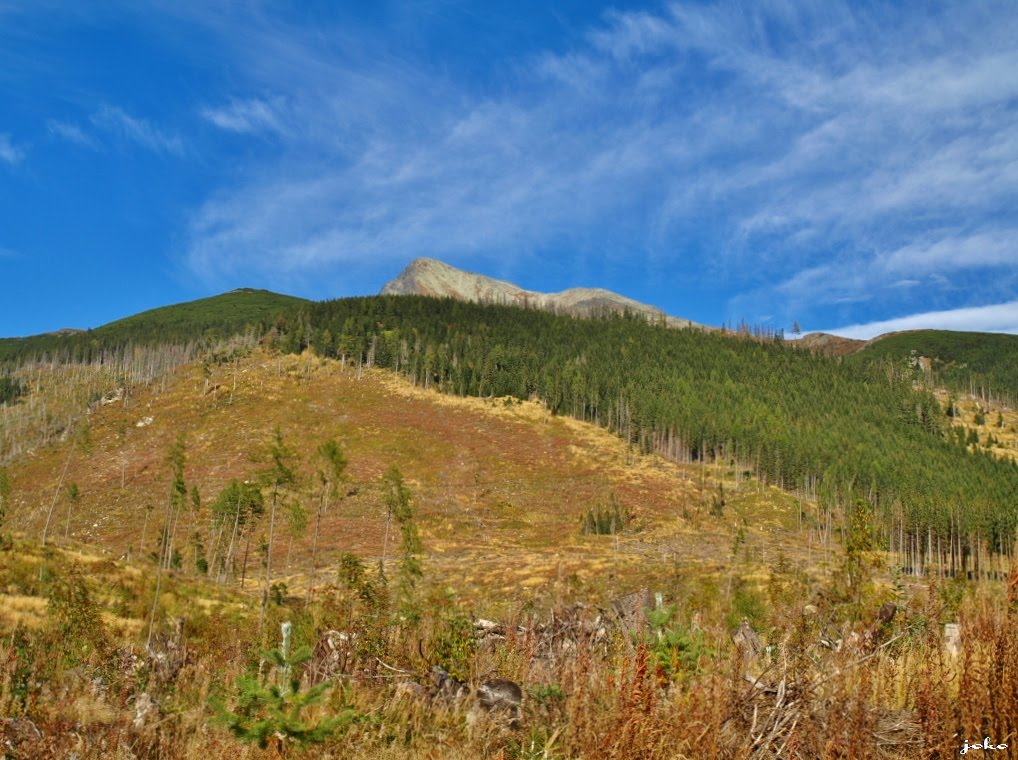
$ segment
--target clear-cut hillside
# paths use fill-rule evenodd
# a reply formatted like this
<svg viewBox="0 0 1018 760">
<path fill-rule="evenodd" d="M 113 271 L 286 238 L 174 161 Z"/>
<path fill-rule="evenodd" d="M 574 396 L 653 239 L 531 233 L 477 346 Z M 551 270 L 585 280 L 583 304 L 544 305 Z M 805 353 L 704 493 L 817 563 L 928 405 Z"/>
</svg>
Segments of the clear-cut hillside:
<svg viewBox="0 0 1018 760">
<path fill-rule="evenodd" d="M 418 258 L 411 262 L 397 277 L 386 284 L 381 291 L 381 295 L 421 295 L 439 297 L 450 297 L 458 300 L 535 308 L 580 316 L 592 316 L 606 312 L 642 314 L 652 321 L 663 321 L 670 327 L 693 327 L 701 329 L 713 329 L 689 320 L 670 316 L 658 308 L 630 299 L 608 290 L 593 288 L 573 288 L 557 293 L 543 293 L 527 290 L 508 282 L 461 270 L 434 259 Z"/>
<path fill-rule="evenodd" d="M 819 353 L 831 356 L 843 356 L 857 352 L 867 345 L 866 341 L 853 339 L 822 332 L 815 332 L 804 335 L 792 344 Z"/>
</svg>

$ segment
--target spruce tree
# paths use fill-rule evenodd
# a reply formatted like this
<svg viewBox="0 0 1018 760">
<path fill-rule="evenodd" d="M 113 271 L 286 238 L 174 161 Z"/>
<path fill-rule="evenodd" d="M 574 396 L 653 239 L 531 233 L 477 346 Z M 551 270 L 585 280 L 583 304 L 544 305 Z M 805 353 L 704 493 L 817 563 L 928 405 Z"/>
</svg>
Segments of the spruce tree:
<svg viewBox="0 0 1018 760">
<path fill-rule="evenodd" d="M 214 704 L 217 721 L 224 725 L 241 741 L 255 743 L 263 750 L 272 744 L 278 755 L 284 755 L 290 746 L 320 744 L 361 717 L 353 707 L 345 707 L 337 714 L 313 722 L 306 717 L 307 710 L 321 703 L 330 685 L 326 682 L 303 690 L 300 669 L 311 657 L 311 650 L 307 645 L 290 652 L 291 623 L 287 622 L 281 625 L 283 636 L 281 646 L 264 653 L 263 658 L 272 666 L 268 675 L 263 677 L 256 671 L 238 678 L 235 683 L 234 709 L 230 709 L 223 703 Z"/>
</svg>

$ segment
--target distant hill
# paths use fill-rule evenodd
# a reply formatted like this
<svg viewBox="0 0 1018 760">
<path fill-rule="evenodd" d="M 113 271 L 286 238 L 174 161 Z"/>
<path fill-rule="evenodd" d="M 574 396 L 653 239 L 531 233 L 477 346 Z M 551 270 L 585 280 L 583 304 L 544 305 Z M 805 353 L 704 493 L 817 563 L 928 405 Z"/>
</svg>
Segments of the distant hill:
<svg viewBox="0 0 1018 760">
<path fill-rule="evenodd" d="M 996 458 L 990 448 L 955 439 L 941 403 L 928 391 L 917 392 L 909 371 L 886 372 L 880 363 L 891 358 L 905 371 L 909 357 L 936 357 L 932 370 L 956 384 L 982 377 L 996 389 L 1015 388 L 1018 337 L 929 331 L 887 336 L 837 361 L 816 352 L 790 349 L 784 340 L 734 340 L 717 330 L 666 330 L 664 325 L 697 325 L 607 291 L 578 289 L 547 295 L 462 271 L 433 260 L 418 259 L 384 289 L 388 295 L 315 303 L 266 291 L 243 290 L 145 312 L 84 333 L 0 341 L 0 360 L 48 356 L 71 366 L 65 405 L 15 403 L 19 414 L 8 423 L 10 457 L 63 435 L 88 404 L 102 406 L 107 395 L 164 377 L 223 338 L 238 335 L 248 326 L 280 350 L 299 354 L 308 348 L 345 366 L 388 368 L 406 375 L 416 384 L 461 396 L 537 398 L 553 413 L 601 425 L 639 449 L 680 461 L 737 463 L 766 481 L 848 511 L 862 499 L 873 506 L 888 540 L 937 531 L 953 547 L 961 536 L 981 536 L 996 550 L 1011 546 L 1018 524 L 1012 505 L 1018 500 L 1018 467 Z M 22 397 L 49 391 L 23 367 L 9 371 Z M 815 344 L 850 349 L 852 341 L 820 335 Z M 645 318 L 574 319 L 567 315 L 611 316 L 622 313 Z M 94 370 L 86 386 L 78 369 L 83 362 Z"/>
<path fill-rule="evenodd" d="M 257 289 L 242 288 L 216 296 L 153 309 L 86 331 L 68 329 L 25 338 L 0 338 L 0 361 L 10 360 L 46 354 L 72 358 L 98 350 L 128 344 L 146 344 L 195 341 L 207 337 L 225 337 L 243 331 L 247 325 L 255 325 L 308 302 L 300 298 Z"/>
<path fill-rule="evenodd" d="M 461 270 L 434 259 L 418 258 L 413 261 L 395 278 L 382 288 L 381 295 L 417 295 L 439 297 L 450 297 L 456 300 L 480 303 L 534 308 L 553 312 L 587 317 L 611 313 L 626 313 L 643 315 L 651 321 L 666 324 L 672 327 L 693 327 L 703 329 L 713 329 L 687 319 L 670 316 L 658 308 L 641 303 L 608 290 L 592 288 L 573 288 L 557 293 L 544 293 L 526 290 L 512 283 Z"/>
<path fill-rule="evenodd" d="M 853 364 L 870 364 L 889 360 L 903 362 L 914 356 L 917 362 L 922 357 L 927 357 L 933 383 L 955 391 L 1005 399 L 1012 404 L 1018 400 L 1018 336 L 1008 334 L 930 330 L 915 330 L 882 335 L 866 343 L 847 359 Z"/>
<path fill-rule="evenodd" d="M 817 353 L 830 356 L 844 356 L 860 350 L 866 345 L 866 341 L 848 338 L 821 332 L 816 332 L 804 335 L 796 341 L 793 341 L 789 344 L 805 348 Z"/>
</svg>

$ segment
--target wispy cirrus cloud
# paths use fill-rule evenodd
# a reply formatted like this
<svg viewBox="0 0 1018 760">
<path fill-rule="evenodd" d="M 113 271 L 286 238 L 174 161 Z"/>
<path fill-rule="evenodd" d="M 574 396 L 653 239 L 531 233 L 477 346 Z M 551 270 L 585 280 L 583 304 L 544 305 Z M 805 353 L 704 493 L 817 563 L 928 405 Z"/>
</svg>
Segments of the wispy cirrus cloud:
<svg viewBox="0 0 1018 760">
<path fill-rule="evenodd" d="M 118 106 L 104 105 L 90 116 L 91 124 L 97 129 L 156 153 L 182 156 L 185 152 L 185 142 L 179 135 L 162 130 L 147 119 L 134 116 Z"/>
<path fill-rule="evenodd" d="M 46 122 L 48 134 L 78 146 L 89 148 L 94 150 L 98 148 L 96 141 L 91 135 L 87 134 L 78 126 L 74 124 L 54 119 L 50 119 Z"/>
<path fill-rule="evenodd" d="M 920 273 L 933 271 L 944 273 L 962 269 L 986 269 L 1002 267 L 1011 268 L 1018 266 L 1018 229 L 1002 226 L 984 231 L 978 231 L 968 234 L 946 231 L 906 245 L 886 255 L 881 263 L 889 272 L 903 272 Z"/>
<path fill-rule="evenodd" d="M 279 132 L 284 130 L 285 117 L 282 112 L 284 107 L 280 101 L 272 102 L 257 98 L 250 99 L 234 99 L 219 107 L 208 107 L 201 110 L 201 115 L 204 119 L 223 130 L 240 133 Z"/>
<path fill-rule="evenodd" d="M 4 133 L 0 133 L 0 161 L 13 165 L 18 164 L 24 157 L 25 153 L 24 149 L 15 145 L 9 134 Z"/>
</svg>

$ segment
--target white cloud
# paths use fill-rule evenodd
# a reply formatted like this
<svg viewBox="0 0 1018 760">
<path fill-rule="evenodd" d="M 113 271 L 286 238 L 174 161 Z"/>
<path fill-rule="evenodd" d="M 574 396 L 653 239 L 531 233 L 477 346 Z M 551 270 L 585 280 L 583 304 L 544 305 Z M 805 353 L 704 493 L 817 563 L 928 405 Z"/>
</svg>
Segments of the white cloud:
<svg viewBox="0 0 1018 760">
<path fill-rule="evenodd" d="M 273 103 L 260 99 L 235 100 L 223 106 L 202 109 L 201 114 L 204 119 L 224 130 L 241 133 L 274 132 L 283 131 L 283 119 L 281 115 L 281 104 L 277 102 Z"/>
<path fill-rule="evenodd" d="M 962 331 L 994 332 L 1018 334 L 1018 300 L 1004 303 L 990 305 L 920 313 L 892 319 L 821 330 L 822 331 L 850 338 L 869 339 L 889 332 L 922 329 L 938 329 Z"/>
<path fill-rule="evenodd" d="M 925 241 L 912 243 L 894 251 L 884 259 L 883 264 L 888 271 L 908 273 L 935 271 L 944 272 L 961 269 L 1006 266 L 1013 267 L 1018 266 L 1018 229 L 996 229 L 967 235 L 944 234 Z"/>
<path fill-rule="evenodd" d="M 847 323 L 864 309 L 918 310 L 957 303 L 957 277 L 995 268 L 989 299 L 1005 300 L 1018 278 L 1009 258 L 1015 233 L 1010 211 L 1018 201 L 1018 52 L 1018 14 L 1008 2 L 948 5 L 925 13 L 894 4 L 868 7 L 832 0 L 763 0 L 757 3 L 675 4 L 656 11 L 614 11 L 561 47 L 497 65 L 499 74 L 482 83 L 427 63 L 384 54 L 349 30 L 329 30 L 330 46 L 320 45 L 323 31 L 286 27 L 264 16 L 205 18 L 244 77 L 239 92 L 278 93 L 271 98 L 233 99 L 200 114 L 224 131 L 277 134 L 275 158 L 261 154 L 195 211 L 186 248 L 187 262 L 203 277 L 226 280 L 240 271 L 319 275 L 355 261 L 404 261 L 418 254 L 463 260 L 484 255 L 501 266 L 549 250 L 569 250 L 578 261 L 616 255 L 656 265 L 682 279 L 723 280 L 727 290 L 742 289 L 733 316 L 774 313 L 776 321 L 804 320 L 821 306 L 837 307 Z"/>
<path fill-rule="evenodd" d="M 146 119 L 133 116 L 119 107 L 106 105 L 91 115 L 91 121 L 94 126 L 156 153 L 182 155 L 185 151 L 184 141 L 180 136 L 162 131 Z"/>
<path fill-rule="evenodd" d="M 0 160 L 9 164 L 14 165 L 18 163 L 23 159 L 25 154 L 23 149 L 18 147 L 13 143 L 9 134 L 4 133 L 0 133 Z"/>
<path fill-rule="evenodd" d="M 49 134 L 82 147 L 87 147 L 92 149 L 96 149 L 97 145 L 94 139 L 86 133 L 77 125 L 53 119 L 47 120 L 47 130 Z"/>
</svg>

